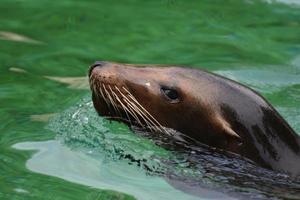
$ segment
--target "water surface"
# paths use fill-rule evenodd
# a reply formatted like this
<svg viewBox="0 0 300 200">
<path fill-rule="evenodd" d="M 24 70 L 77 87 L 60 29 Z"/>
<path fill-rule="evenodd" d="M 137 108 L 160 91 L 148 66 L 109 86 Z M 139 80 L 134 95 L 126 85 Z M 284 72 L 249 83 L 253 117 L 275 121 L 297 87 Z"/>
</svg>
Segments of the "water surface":
<svg viewBox="0 0 300 200">
<path fill-rule="evenodd" d="M 13 0 L 2 0 L 0 7 L 0 184 L 0 199 L 161 199 L 201 199 L 222 198 L 299 199 L 299 182 L 290 179 L 281 174 L 260 170 L 249 171 L 251 165 L 245 164 L 246 168 L 240 167 L 234 172 L 241 172 L 245 169 L 255 177 L 236 176 L 230 172 L 224 177 L 224 167 L 219 175 L 217 166 L 210 174 L 206 172 L 210 163 L 218 165 L 213 159 L 187 155 L 183 152 L 175 153 L 170 149 L 155 145 L 155 141 L 129 130 L 126 126 L 116 123 L 111 124 L 95 114 L 89 103 L 90 93 L 86 88 L 85 76 L 89 65 L 96 60 L 109 60 L 118 62 L 174 64 L 205 68 L 243 83 L 257 90 L 268 99 L 298 133 L 300 132 L 300 10 L 296 0 L 261 1 L 255 0 L 234 0 L 224 1 L 212 0 L 190 1 L 165 0 L 143 1 L 132 0 L 116 1 L 85 1 L 63 0 L 58 2 L 30 0 L 25 1 Z M 186 158 L 197 164 L 194 169 L 187 165 Z M 261 180 L 255 178 L 260 173 L 265 173 Z M 199 164 L 203 158 L 207 165 Z"/>
</svg>

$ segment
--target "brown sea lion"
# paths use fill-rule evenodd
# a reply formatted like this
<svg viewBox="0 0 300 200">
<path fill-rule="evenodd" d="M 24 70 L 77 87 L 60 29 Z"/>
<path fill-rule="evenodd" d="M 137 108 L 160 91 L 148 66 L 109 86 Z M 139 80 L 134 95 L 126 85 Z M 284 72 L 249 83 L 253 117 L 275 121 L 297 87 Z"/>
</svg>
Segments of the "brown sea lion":
<svg viewBox="0 0 300 200">
<path fill-rule="evenodd" d="M 96 62 L 89 70 L 90 84 L 94 106 L 98 113 L 103 116 L 108 116 L 133 124 L 148 128 L 152 132 L 170 133 L 165 127 L 171 128 L 207 145 L 239 154 L 255 162 L 261 166 L 290 173 L 295 176 L 300 174 L 300 141 L 299 137 L 288 124 L 268 102 L 255 91 L 241 84 L 223 77 L 202 70 L 172 66 L 166 66 L 134 65 L 106 62 Z"/>
</svg>

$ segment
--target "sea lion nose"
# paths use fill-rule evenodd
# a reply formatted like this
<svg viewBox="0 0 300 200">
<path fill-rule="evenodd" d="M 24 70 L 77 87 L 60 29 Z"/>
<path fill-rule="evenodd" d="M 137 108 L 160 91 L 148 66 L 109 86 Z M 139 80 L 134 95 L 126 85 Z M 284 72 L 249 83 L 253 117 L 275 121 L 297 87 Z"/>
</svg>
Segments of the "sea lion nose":
<svg viewBox="0 0 300 200">
<path fill-rule="evenodd" d="M 103 61 L 96 61 L 95 63 L 90 66 L 89 73 L 89 78 L 92 72 L 95 67 L 102 67 L 107 63 Z"/>
</svg>

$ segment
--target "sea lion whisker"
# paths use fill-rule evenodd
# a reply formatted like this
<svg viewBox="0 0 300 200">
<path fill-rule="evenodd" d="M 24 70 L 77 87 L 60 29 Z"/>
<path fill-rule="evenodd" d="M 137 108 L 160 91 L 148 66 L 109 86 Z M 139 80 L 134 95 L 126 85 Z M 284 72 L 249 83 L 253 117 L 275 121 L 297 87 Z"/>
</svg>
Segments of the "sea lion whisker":
<svg viewBox="0 0 300 200">
<path fill-rule="evenodd" d="M 110 103 L 112 105 L 113 109 L 115 112 L 116 113 L 117 113 L 116 108 L 116 107 L 115 103 L 113 99 L 109 93 L 105 86 L 105 84 L 103 84 L 103 88 L 105 92 L 106 93 Z"/>
<path fill-rule="evenodd" d="M 106 103 L 108 108 L 111 113 L 113 109 L 109 99 L 108 100 L 108 96 L 107 91 L 104 90 L 103 84 L 99 83 L 99 90 L 101 94 L 102 97 L 101 97 L 105 102 Z"/>
<path fill-rule="evenodd" d="M 122 88 L 127 92 L 129 97 L 142 109 L 145 111 L 143 112 L 146 112 L 149 116 L 153 118 L 153 120 L 154 120 L 159 124 L 160 124 L 147 110 L 143 107 L 131 93 L 124 87 Z"/>
<path fill-rule="evenodd" d="M 161 128 L 163 131 L 164 132 L 168 134 L 169 135 L 173 135 L 167 131 L 152 115 L 142 106 L 130 92 L 124 87 L 121 87 L 130 95 L 128 95 L 136 104 L 140 106 L 140 108 L 144 110 L 144 112 L 148 114 L 148 116 L 152 118 Z"/>
<path fill-rule="evenodd" d="M 129 108 L 124 104 L 123 104 L 121 100 L 116 96 L 118 101 L 123 108 L 125 110 L 129 113 L 131 114 L 131 115 L 137 122 L 139 124 L 142 126 L 143 126 L 139 119 L 136 115 L 134 111 Z M 129 116 L 128 117 L 129 119 Z"/>
<path fill-rule="evenodd" d="M 97 91 L 95 81 L 93 78 L 90 78 L 90 86 L 91 90 L 95 93 L 97 93 Z"/>
<path fill-rule="evenodd" d="M 91 77 L 93 77 L 92 75 L 89 79 L 89 85 L 91 90 L 94 91 L 94 79 Z"/>
<path fill-rule="evenodd" d="M 109 88 L 113 98 L 117 101 L 117 97 L 116 99 L 117 96 L 113 90 L 112 89 L 110 85 L 108 85 L 108 89 Z M 121 113 L 117 105 L 116 104 L 116 108 L 117 116 L 118 114 L 121 118 L 122 117 Z"/>
<path fill-rule="evenodd" d="M 117 86 L 115 86 L 115 88 L 121 95 L 127 104 L 127 106 L 129 106 L 132 110 L 132 111 L 136 113 L 140 116 L 141 116 L 143 120 L 144 120 L 147 125 L 148 126 L 150 127 L 148 120 L 146 120 L 140 112 L 143 112 L 134 105 L 135 106 L 130 105 L 133 103 L 127 98 L 126 97 L 122 92 L 121 92 Z M 143 128 L 144 126 L 140 121 L 139 119 L 139 123 Z M 138 119 L 138 116 L 137 117 Z"/>
<path fill-rule="evenodd" d="M 108 97 L 111 104 L 114 108 L 114 110 L 115 108 L 116 110 L 115 105 L 111 97 L 106 88 L 104 84 L 103 85 L 104 90 Z M 127 118 L 129 121 L 131 126 L 132 126 L 132 122 L 128 114 L 128 109 L 125 108 L 127 107 L 123 107 L 123 109 Z"/>
<path fill-rule="evenodd" d="M 121 101 L 116 93 L 112 91 L 113 94 L 115 98 L 120 104 L 124 111 L 126 110 L 128 112 L 136 119 L 138 123 L 140 123 L 138 118 L 136 118 L 135 114 L 131 111 L 128 109 L 129 108 L 125 106 L 127 105 L 124 105 L 122 101 Z M 129 119 L 129 116 L 128 117 Z"/>
<path fill-rule="evenodd" d="M 142 118 L 142 120 L 147 124 L 147 128 L 148 126 L 152 131 L 152 129 L 153 124 L 156 128 L 156 126 L 153 122 L 148 119 L 144 117 L 144 113 L 142 113 L 142 111 L 131 102 L 127 101 L 129 100 L 125 98 L 123 98 L 125 102 L 126 102 L 128 107 L 129 107 L 133 110 L 134 110 L 135 113 Z M 142 126 L 143 127 L 145 126 L 143 125 L 142 125 L 141 121 L 140 123 Z"/>
<path fill-rule="evenodd" d="M 131 108 L 131 110 L 129 107 L 128 109 L 128 104 L 128 102 L 126 106 L 126 104 L 123 104 L 123 103 L 119 97 L 115 94 L 116 98 L 119 102 L 123 108 L 123 109 L 127 108 L 127 111 L 134 117 L 138 124 L 140 124 L 143 128 L 144 126 L 141 122 L 138 116 L 136 115 L 137 111 L 135 109 Z M 120 91 L 116 85 L 115 88 L 119 91 L 120 93 Z"/>
<path fill-rule="evenodd" d="M 151 131 L 153 130 L 155 131 L 164 132 L 159 123 L 154 123 L 156 122 L 152 120 L 150 116 L 150 119 L 147 114 L 144 113 L 146 112 L 142 111 L 146 109 L 143 108 L 143 110 L 139 108 L 140 107 L 136 105 L 136 104 L 126 97 L 126 95 L 124 95 L 121 91 L 121 93 L 125 99 L 126 99 L 128 104 L 130 104 L 135 107 L 135 109 L 139 110 L 139 114 L 144 120 L 147 124 L 147 125 Z M 142 107 L 141 104 L 140 106 Z"/>
<path fill-rule="evenodd" d="M 103 99 L 104 100 L 106 104 L 109 109 L 110 111 L 111 109 L 111 104 L 110 106 L 109 101 L 106 97 L 107 95 L 105 96 L 102 89 L 101 84 L 102 86 L 101 82 L 97 84 L 97 88 L 96 92 L 95 92 L 97 96 L 99 99 Z M 99 93 L 100 91 L 100 95 Z"/>
<path fill-rule="evenodd" d="M 127 119 L 127 118 L 116 116 L 102 116 L 106 119 L 113 120 L 119 120 L 124 122 L 128 122 L 130 124 L 131 123 L 130 120 Z"/>
<path fill-rule="evenodd" d="M 123 103 L 120 103 L 121 107 L 122 105 L 123 111 L 124 111 L 127 118 L 130 124 L 131 127 L 132 125 L 133 124 L 129 115 L 128 112 L 131 113 L 129 111 Z"/>
<path fill-rule="evenodd" d="M 99 87 L 97 82 L 95 78 L 95 75 L 93 75 L 90 80 L 91 82 L 91 88 L 92 86 L 91 90 L 92 89 L 98 98 L 99 95 L 98 92 L 98 88 L 96 87 Z"/>
<path fill-rule="evenodd" d="M 94 84 L 95 77 L 94 79 L 94 74 L 92 74 L 89 78 L 89 82 L 90 86 L 93 86 Z"/>
<path fill-rule="evenodd" d="M 158 126 L 152 121 L 148 118 L 145 118 L 144 113 L 140 110 L 134 105 L 133 105 L 125 99 L 124 99 L 130 108 L 131 107 L 133 109 L 135 109 L 137 114 L 140 116 L 147 125 L 147 126 L 150 130 L 151 132 L 160 131 L 162 130 L 157 129 Z"/>
<path fill-rule="evenodd" d="M 152 127 L 154 124 L 154 127 L 158 126 L 146 116 L 146 118 L 148 118 L 148 120 L 147 120 L 142 116 L 145 115 L 142 111 L 143 110 L 141 110 L 135 105 L 117 88 L 116 88 L 119 92 L 128 105 L 132 105 L 133 104 L 136 109 L 134 110 L 138 110 L 140 111 L 136 113 L 139 114 L 143 119 L 147 125 L 151 130 L 151 132 L 153 128 Z M 151 122 L 149 125 L 149 121 Z M 150 125 L 152 122 L 152 126 Z M 141 112 L 144 114 L 139 113 Z M 155 129 L 154 130 L 155 132 Z"/>
<path fill-rule="evenodd" d="M 104 95 L 100 93 L 100 95 L 98 91 L 101 91 L 101 83 L 97 84 L 96 84 L 95 88 L 96 90 L 95 91 L 96 95 L 99 99 L 103 98 L 102 99 L 106 100 L 105 96 Z"/>
<path fill-rule="evenodd" d="M 150 115 L 150 117 L 150 119 L 144 111 L 147 109 L 143 108 L 139 103 L 139 105 L 142 109 L 142 110 L 135 104 L 126 97 L 126 95 L 125 95 L 119 90 L 118 90 L 123 97 L 123 98 L 127 100 L 127 103 L 132 105 L 133 106 L 138 110 L 141 112 L 137 113 L 142 117 L 143 115 L 146 119 L 143 120 L 147 123 L 147 125 L 151 130 L 154 129 L 154 131 L 166 132 L 159 122 L 156 120 L 155 120 L 153 116 L 152 117 L 149 112 L 148 115 Z M 152 126 L 149 126 L 149 123 L 146 122 L 151 122 Z M 157 128 L 158 126 L 159 128 L 159 129 Z M 168 131 L 167 134 L 169 134 Z M 138 104 L 137 100 L 136 101 Z"/>
<path fill-rule="evenodd" d="M 155 132 L 155 130 L 158 131 L 162 131 L 156 128 L 159 127 L 159 124 L 154 124 L 156 123 L 152 120 L 140 109 L 132 102 L 128 101 L 130 100 L 125 98 L 124 99 L 128 105 L 129 106 L 133 108 L 131 109 L 135 109 L 137 113 L 144 121 L 151 130 L 153 129 Z"/>
<path fill-rule="evenodd" d="M 144 124 L 141 121 L 139 117 L 140 116 L 144 121 L 147 125 L 149 127 L 151 127 L 150 123 L 149 125 L 148 119 L 147 121 L 140 112 L 140 111 L 135 108 L 135 106 L 132 106 L 130 102 L 128 102 L 129 100 L 128 98 L 126 102 L 126 98 L 124 98 L 124 94 L 121 92 L 117 86 L 115 86 L 115 89 L 119 91 L 119 93 L 123 96 L 123 100 L 125 100 L 126 104 L 123 104 L 119 97 L 117 96 L 116 96 L 118 100 L 121 104 L 129 109 L 132 113 L 130 113 L 135 119 L 140 126 L 144 128 L 145 128 Z M 152 132 L 152 128 L 151 128 L 151 132 Z"/>
<path fill-rule="evenodd" d="M 141 112 L 139 113 L 142 118 L 143 115 L 146 122 L 149 121 L 150 123 L 150 125 L 148 125 L 150 129 L 153 129 L 159 132 L 164 133 L 168 133 L 166 134 L 170 135 L 163 127 L 160 123 L 155 123 L 155 121 L 150 118 L 140 109 L 134 104 L 134 106 Z"/>
<path fill-rule="evenodd" d="M 108 107 L 110 107 L 109 101 L 104 94 L 101 86 L 103 85 L 100 83 L 99 84 L 99 89 L 102 99 L 104 100 Z"/>
<path fill-rule="evenodd" d="M 98 99 L 102 98 L 101 97 L 98 92 L 99 89 L 98 88 L 100 87 L 98 83 L 94 83 L 93 88 L 93 92 Z"/>
<path fill-rule="evenodd" d="M 139 108 L 138 106 L 133 103 L 131 103 L 135 105 L 137 109 L 139 109 L 140 110 L 143 115 L 151 122 L 152 122 L 153 125 L 156 130 L 162 132 L 167 133 L 165 134 L 170 135 L 172 134 L 168 132 L 154 117 L 148 112 L 147 111 L 144 107 L 140 105 L 140 106 L 143 110 L 140 109 Z M 146 112 L 146 113 L 144 112 L 145 110 Z M 152 128 L 151 126 L 150 128 Z"/>
</svg>

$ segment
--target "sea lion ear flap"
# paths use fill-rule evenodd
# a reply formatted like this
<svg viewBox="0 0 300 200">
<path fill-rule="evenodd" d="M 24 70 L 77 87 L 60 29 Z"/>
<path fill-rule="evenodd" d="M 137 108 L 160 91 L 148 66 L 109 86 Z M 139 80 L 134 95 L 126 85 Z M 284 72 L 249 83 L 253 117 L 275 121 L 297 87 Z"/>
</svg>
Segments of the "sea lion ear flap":
<svg viewBox="0 0 300 200">
<path fill-rule="evenodd" d="M 226 134 L 230 135 L 229 136 L 234 138 L 240 140 L 241 138 L 235 131 L 231 129 L 231 127 L 226 126 L 224 127 L 223 127 Z"/>
<path fill-rule="evenodd" d="M 222 117 L 220 116 L 216 118 L 218 119 L 217 120 L 220 127 L 222 129 L 222 133 L 225 134 L 226 138 L 227 137 L 233 138 L 239 140 L 242 138 L 231 128 L 230 124 Z"/>
</svg>

